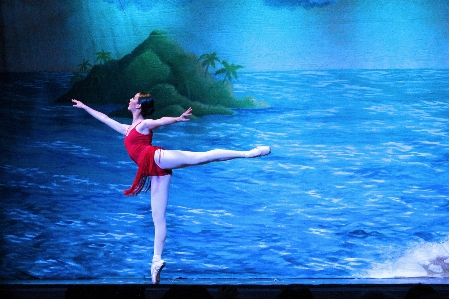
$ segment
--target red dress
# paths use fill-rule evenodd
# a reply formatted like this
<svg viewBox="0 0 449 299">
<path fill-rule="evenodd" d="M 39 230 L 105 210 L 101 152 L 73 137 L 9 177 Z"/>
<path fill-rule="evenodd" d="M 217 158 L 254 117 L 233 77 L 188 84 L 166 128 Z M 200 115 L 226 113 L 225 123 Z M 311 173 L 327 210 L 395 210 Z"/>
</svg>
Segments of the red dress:
<svg viewBox="0 0 449 299">
<path fill-rule="evenodd" d="M 130 157 L 138 166 L 138 170 L 134 181 L 130 189 L 124 191 L 124 195 L 137 195 L 146 185 L 145 191 L 149 190 L 151 181 L 148 177 L 155 176 L 162 176 L 172 174 L 172 170 L 161 169 L 154 161 L 154 152 L 163 148 L 151 145 L 153 132 L 151 130 L 149 134 L 142 134 L 137 131 L 135 126 L 124 139 L 124 143 Z"/>
</svg>

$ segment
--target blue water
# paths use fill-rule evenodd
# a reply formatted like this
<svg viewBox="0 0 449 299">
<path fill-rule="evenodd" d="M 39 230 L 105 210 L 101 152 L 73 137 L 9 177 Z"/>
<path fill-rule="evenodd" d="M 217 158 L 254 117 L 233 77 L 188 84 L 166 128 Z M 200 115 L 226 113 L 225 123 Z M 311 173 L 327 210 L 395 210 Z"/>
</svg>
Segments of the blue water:
<svg viewBox="0 0 449 299">
<path fill-rule="evenodd" d="M 184 278 L 189 281 L 201 279 L 262 279 L 282 281 L 301 278 L 364 278 L 449 276 L 449 177 L 448 173 L 449 155 L 449 70 L 341 70 L 333 71 L 242 73 L 234 84 L 236 96 L 250 95 L 269 104 L 270 108 L 237 110 L 233 116 L 214 115 L 156 130 L 153 143 L 171 149 L 202 151 L 214 148 L 249 149 L 258 145 L 272 145 L 272 154 L 264 158 L 236 160 L 176 170 L 172 181 L 168 211 L 168 238 L 163 257 L 167 263 L 161 283 Z M 2 120 L 1 141 L 1 268 L 1 279 L 41 280 L 148 279 L 152 252 L 153 231 L 149 194 L 126 198 L 122 193 L 132 182 L 136 169 L 123 147 L 123 138 L 79 109 L 54 104 L 54 100 L 70 87 L 70 74 L 63 73 L 3 74 L 0 115 Z M 114 106 L 93 106 L 104 112 L 115 110 Z"/>
</svg>

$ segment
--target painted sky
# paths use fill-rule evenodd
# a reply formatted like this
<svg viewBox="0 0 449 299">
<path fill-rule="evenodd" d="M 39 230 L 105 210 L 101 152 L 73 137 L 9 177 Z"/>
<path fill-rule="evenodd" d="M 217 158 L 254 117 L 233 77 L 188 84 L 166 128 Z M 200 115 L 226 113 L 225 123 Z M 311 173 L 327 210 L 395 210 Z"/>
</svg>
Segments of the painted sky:
<svg viewBox="0 0 449 299">
<path fill-rule="evenodd" d="M 411 0 L 188 0 L 108 0 L 70 1 L 48 0 L 44 1 L 18 0 L 2 2 L 2 70 L 17 71 L 72 70 L 85 59 L 95 61 L 94 53 L 102 49 L 112 52 L 113 58 L 121 58 L 146 38 L 151 31 L 157 29 L 164 30 L 187 50 L 198 55 L 213 52 L 229 62 L 245 66 L 246 71 L 353 68 L 358 69 L 425 68 L 449 68 L 449 1 Z"/>
</svg>

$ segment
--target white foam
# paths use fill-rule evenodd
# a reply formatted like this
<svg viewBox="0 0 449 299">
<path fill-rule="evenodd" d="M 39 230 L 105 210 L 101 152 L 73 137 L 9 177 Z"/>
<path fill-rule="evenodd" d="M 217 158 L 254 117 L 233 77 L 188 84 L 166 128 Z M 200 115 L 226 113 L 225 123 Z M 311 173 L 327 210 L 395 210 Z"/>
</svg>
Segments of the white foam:
<svg viewBox="0 0 449 299">
<path fill-rule="evenodd" d="M 419 277 L 432 277 L 444 275 L 449 276 L 449 273 L 444 273 L 443 267 L 432 262 L 438 258 L 447 257 L 445 260 L 449 260 L 449 240 L 449 239 L 442 243 L 430 242 L 423 242 L 414 245 L 400 256 L 375 265 L 367 273 L 367 277 L 372 278 L 393 278 L 404 277 L 408 278 Z"/>
</svg>

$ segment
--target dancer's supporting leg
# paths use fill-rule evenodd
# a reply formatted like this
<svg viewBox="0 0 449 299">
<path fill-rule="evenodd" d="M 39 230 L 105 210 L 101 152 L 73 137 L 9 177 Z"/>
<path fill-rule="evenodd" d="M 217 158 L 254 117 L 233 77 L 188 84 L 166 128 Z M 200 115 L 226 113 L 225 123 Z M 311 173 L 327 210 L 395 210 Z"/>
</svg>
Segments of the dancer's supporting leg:
<svg viewBox="0 0 449 299">
<path fill-rule="evenodd" d="M 239 158 L 249 158 L 261 156 L 269 154 L 271 151 L 270 147 L 266 146 L 261 146 L 248 151 L 225 150 L 221 149 L 216 149 L 205 152 L 196 152 L 173 150 L 158 150 L 154 157 L 155 162 L 163 169 L 175 169 L 184 167 L 204 164 L 212 162 L 229 160 Z"/>
<path fill-rule="evenodd" d="M 166 223 L 166 210 L 168 202 L 168 194 L 171 177 L 171 175 L 167 175 L 163 176 L 151 176 L 151 200 L 152 216 L 154 224 L 155 233 L 154 234 L 154 254 L 151 268 L 152 284 L 158 284 L 160 280 L 160 273 L 165 264 L 165 263 L 161 258 L 166 239 L 167 232 Z"/>
<path fill-rule="evenodd" d="M 152 215 L 155 228 L 154 245 L 154 254 L 151 268 L 152 284 L 158 284 L 160 280 L 160 273 L 166 263 L 161 259 L 162 252 L 165 244 L 167 230 L 166 227 L 166 210 L 168 202 L 168 193 L 171 177 L 171 175 L 163 176 L 151 176 L 151 197 Z M 224 161 L 239 158 L 248 158 L 266 155 L 270 153 L 270 147 L 265 146 L 246 151 L 223 150 L 219 149 L 204 152 L 195 152 L 171 150 L 157 150 L 154 157 L 155 162 L 163 169 L 173 169 L 219 161 Z"/>
</svg>

